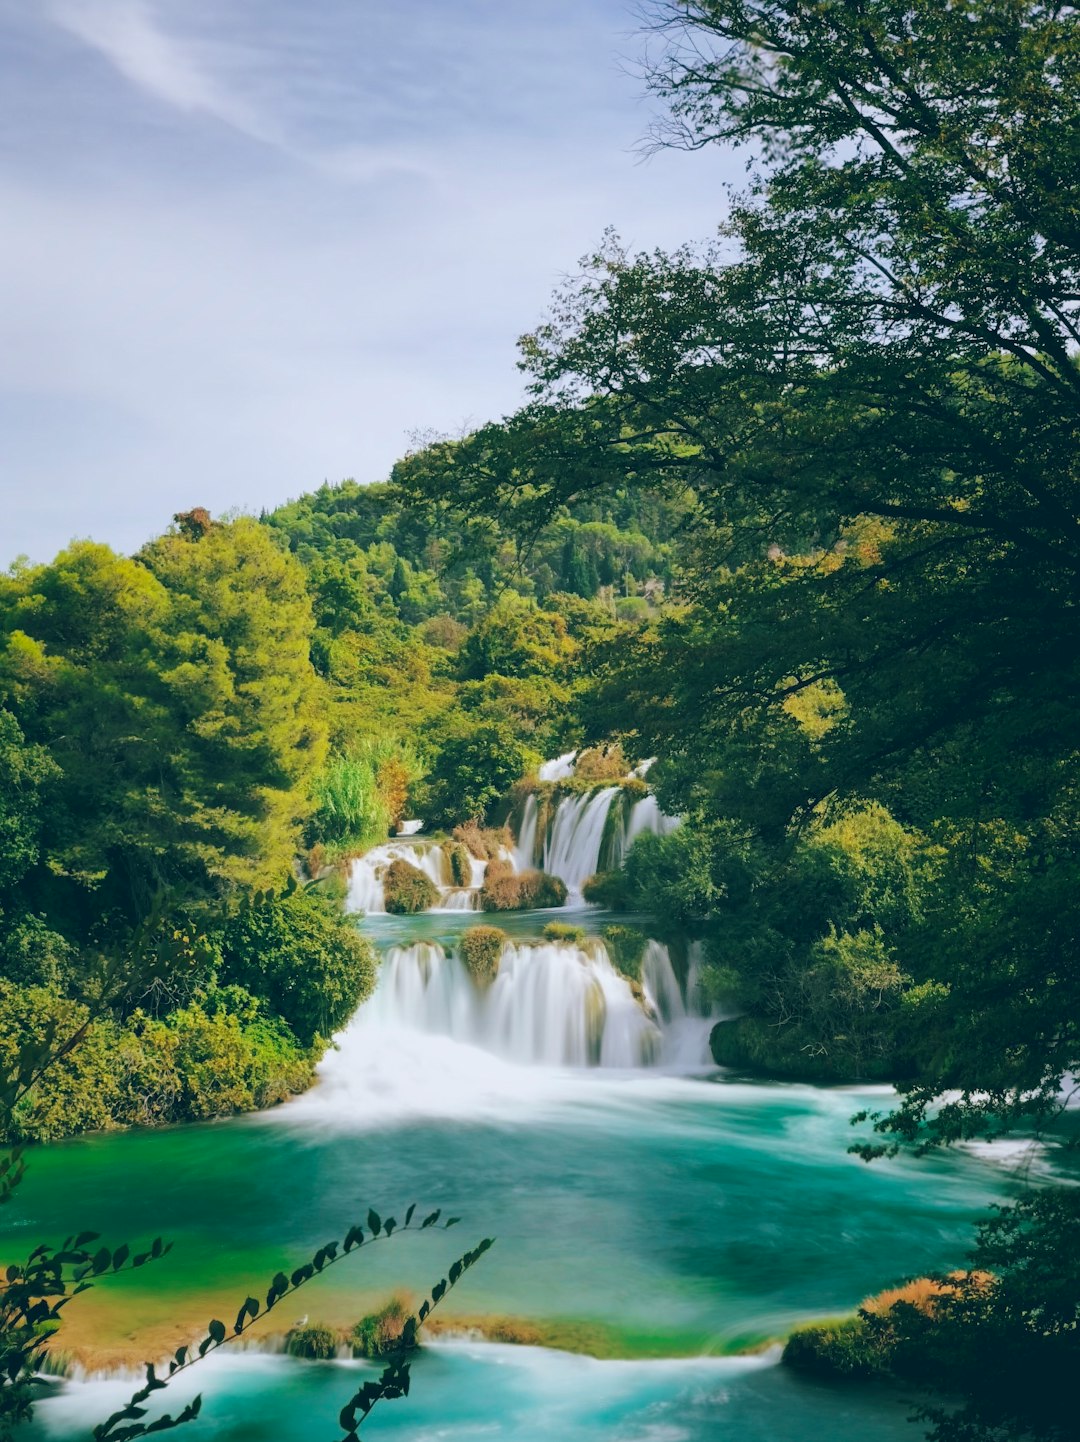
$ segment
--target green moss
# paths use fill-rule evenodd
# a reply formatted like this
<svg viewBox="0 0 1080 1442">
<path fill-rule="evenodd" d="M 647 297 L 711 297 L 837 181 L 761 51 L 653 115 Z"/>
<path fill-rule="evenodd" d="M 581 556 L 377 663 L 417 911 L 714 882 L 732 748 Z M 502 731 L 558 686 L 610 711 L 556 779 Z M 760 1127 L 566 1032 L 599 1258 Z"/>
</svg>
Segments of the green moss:
<svg viewBox="0 0 1080 1442">
<path fill-rule="evenodd" d="M 287 1335 L 286 1350 L 290 1355 L 319 1360 L 329 1360 L 335 1357 L 341 1342 L 338 1332 L 327 1325 L 317 1323 L 294 1329 Z"/>
<path fill-rule="evenodd" d="M 481 986 L 490 985 L 497 975 L 502 951 L 507 939 L 506 933 L 494 926 L 479 925 L 466 929 L 461 935 L 459 943 L 459 955 L 474 981 Z"/>
<path fill-rule="evenodd" d="M 403 859 L 397 859 L 388 866 L 383 881 L 386 911 L 395 914 L 415 914 L 426 910 L 433 906 L 438 898 L 437 888 L 426 874 Z"/>
<path fill-rule="evenodd" d="M 563 942 L 580 946 L 586 939 L 587 933 L 582 927 L 560 922 L 555 921 L 546 923 L 542 933 L 545 940 L 556 942 Z"/>
<path fill-rule="evenodd" d="M 406 1299 L 395 1295 L 383 1308 L 362 1318 L 353 1329 L 351 1339 L 354 1355 L 375 1358 L 384 1356 L 396 1349 L 400 1344 L 405 1324 L 411 1312 Z"/>
<path fill-rule="evenodd" d="M 646 943 L 646 936 L 636 928 L 619 925 L 613 925 L 605 928 L 603 936 L 614 965 L 627 978 L 637 981 L 641 981 L 641 966 Z"/>
</svg>

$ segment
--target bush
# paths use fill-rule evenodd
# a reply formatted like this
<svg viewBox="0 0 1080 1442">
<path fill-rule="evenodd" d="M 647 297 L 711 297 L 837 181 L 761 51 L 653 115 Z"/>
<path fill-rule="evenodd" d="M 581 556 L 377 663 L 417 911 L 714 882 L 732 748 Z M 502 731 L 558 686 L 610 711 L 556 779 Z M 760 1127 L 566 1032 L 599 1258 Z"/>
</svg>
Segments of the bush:
<svg viewBox="0 0 1080 1442">
<path fill-rule="evenodd" d="M 784 1363 L 802 1372 L 825 1378 L 878 1376 L 888 1371 L 886 1354 L 860 1316 L 849 1318 L 806 1326 L 793 1333 L 786 1343 L 783 1354 Z"/>
<path fill-rule="evenodd" d="M 582 888 L 583 897 L 586 902 L 599 905 L 612 910 L 621 910 L 628 909 L 630 901 L 626 879 L 621 871 L 598 873 L 585 881 Z"/>
<path fill-rule="evenodd" d="M 567 894 L 566 886 L 560 879 L 535 870 L 516 873 L 508 862 L 497 860 L 489 863 L 480 895 L 481 908 L 486 911 L 503 911 L 548 908 L 562 906 L 565 902 Z"/>
<path fill-rule="evenodd" d="M 41 917 L 27 914 L 12 917 L 0 911 L 0 976 L 23 986 L 60 986 L 76 972 L 78 958 L 75 950 L 65 938 L 51 929 Z"/>
<path fill-rule="evenodd" d="M 459 943 L 459 954 L 464 964 L 475 982 L 482 986 L 490 985 L 498 973 L 502 951 L 507 939 L 506 934 L 500 928 L 484 925 L 478 925 L 466 929 L 461 935 Z"/>
<path fill-rule="evenodd" d="M 641 978 L 641 965 L 646 943 L 646 936 L 636 928 L 624 926 L 610 926 L 604 929 L 604 939 L 614 965 L 627 978 L 640 982 Z"/>
<path fill-rule="evenodd" d="M 340 1343 L 339 1335 L 336 1330 L 324 1324 L 315 1323 L 294 1329 L 287 1335 L 286 1350 L 290 1355 L 317 1360 L 330 1360 L 336 1357 Z"/>
<path fill-rule="evenodd" d="M 612 781 L 625 779 L 629 768 L 620 744 L 616 743 L 608 746 L 587 749 L 581 752 L 576 759 L 573 776 L 579 781 Z"/>
<path fill-rule="evenodd" d="M 561 942 L 580 946 L 586 940 L 586 932 L 582 927 L 560 922 L 554 921 L 545 924 L 542 935 L 546 941 Z"/>
<path fill-rule="evenodd" d="M 367 1315 L 358 1322 L 352 1332 L 353 1354 L 370 1358 L 378 1358 L 396 1349 L 401 1339 L 405 1323 L 411 1313 L 407 1300 L 396 1295 L 379 1311 Z"/>
<path fill-rule="evenodd" d="M 119 1037 L 114 1065 L 117 1078 L 116 1120 L 124 1124 L 149 1125 L 229 1115 L 273 1106 L 304 1090 L 312 1081 L 314 1064 L 283 1023 L 262 1015 L 259 1002 L 237 986 L 212 992 L 158 1020 L 136 1013 Z"/>
<path fill-rule="evenodd" d="M 353 924 L 320 895 L 317 888 L 300 889 L 245 908 L 221 933 L 222 980 L 235 983 L 266 1002 L 272 1011 L 283 1018 L 304 1045 L 311 1045 L 317 1036 L 326 1038 L 342 1026 L 374 988 L 376 964 L 372 949 Z"/>
<path fill-rule="evenodd" d="M 89 1023 L 87 1008 L 48 987 L 20 987 L 0 980 L 0 1075 L 12 1072 L 21 1048 L 35 1044 L 52 1046 L 73 1037 L 86 1026 L 81 1042 L 49 1068 L 17 1105 L 6 1141 L 47 1141 L 74 1134 L 106 1128 L 112 1123 L 118 1088 L 115 1073 L 116 1028 L 111 1022 Z"/>
<path fill-rule="evenodd" d="M 232 1114 L 273 1105 L 306 1088 L 313 1076 L 313 1058 L 301 1048 L 283 1023 L 265 1016 L 258 1000 L 236 986 L 212 990 L 160 1020 L 136 1011 L 123 1026 L 108 1017 L 88 1024 L 79 1044 L 49 1067 L 16 1109 L 9 1140 L 46 1141 L 122 1125 L 153 1125 Z M 20 1046 L 53 1036 L 57 1042 L 74 1035 L 87 1023 L 88 1009 L 48 988 L 19 988 L 0 982 L 0 1071 L 10 1066 Z"/>
<path fill-rule="evenodd" d="M 455 827 L 452 834 L 454 840 L 461 843 L 474 858 L 485 861 L 498 859 L 502 851 L 512 849 L 513 839 L 506 827 L 498 828 L 482 828 L 474 819 Z"/>
<path fill-rule="evenodd" d="M 395 914 L 415 914 L 431 908 L 438 899 L 438 889 L 425 873 L 402 858 L 393 861 L 387 869 L 383 879 L 385 905 L 388 912 Z"/>
</svg>

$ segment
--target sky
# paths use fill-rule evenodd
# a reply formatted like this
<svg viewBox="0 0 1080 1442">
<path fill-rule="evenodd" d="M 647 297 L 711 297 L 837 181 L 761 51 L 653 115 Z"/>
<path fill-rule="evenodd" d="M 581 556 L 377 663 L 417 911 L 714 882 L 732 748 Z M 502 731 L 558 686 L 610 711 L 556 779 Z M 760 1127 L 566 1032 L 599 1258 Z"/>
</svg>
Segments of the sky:
<svg viewBox="0 0 1080 1442">
<path fill-rule="evenodd" d="M 418 433 L 457 433 L 513 410 L 524 395 L 514 342 L 540 320 L 553 290 L 611 224 L 634 250 L 707 238 L 723 217 L 726 181 L 739 182 L 741 160 L 717 153 L 640 155 L 640 142 L 658 108 L 635 71 L 644 40 L 630 0 L 223 0 L 0 0 L 0 569 L 21 555 L 45 561 L 74 537 L 89 536 L 130 552 L 188 507 L 259 512 L 329 481 L 382 479 Z"/>
</svg>

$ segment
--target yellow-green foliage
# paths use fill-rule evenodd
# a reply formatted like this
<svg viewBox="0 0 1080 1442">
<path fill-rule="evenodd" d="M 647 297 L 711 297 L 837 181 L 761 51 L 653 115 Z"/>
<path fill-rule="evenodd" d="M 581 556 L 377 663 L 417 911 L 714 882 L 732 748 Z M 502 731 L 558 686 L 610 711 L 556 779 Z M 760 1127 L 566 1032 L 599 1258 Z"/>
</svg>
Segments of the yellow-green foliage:
<svg viewBox="0 0 1080 1442">
<path fill-rule="evenodd" d="M 543 930 L 543 938 L 550 941 L 579 945 L 585 941 L 586 933 L 583 927 L 555 921 L 545 923 Z"/>
<path fill-rule="evenodd" d="M 783 1355 L 785 1364 L 802 1371 L 825 1377 L 867 1377 L 879 1375 L 887 1370 L 887 1361 L 879 1344 L 861 1317 L 855 1316 L 837 1320 L 807 1325 L 796 1330 L 787 1341 Z"/>
<path fill-rule="evenodd" d="M 225 988 L 157 1020 L 137 1011 L 123 1026 L 109 1018 L 87 1023 L 87 1008 L 45 987 L 20 988 L 0 981 L 0 1066 L 9 1066 L 20 1046 L 43 1039 L 51 1030 L 60 1041 L 87 1027 L 79 1044 L 46 1071 L 17 1108 L 12 1128 L 14 1138 L 44 1140 L 123 1125 L 153 1125 L 225 1115 L 270 1106 L 311 1084 L 314 1058 L 302 1050 L 284 1025 L 261 1016 L 256 1000 L 236 987 Z"/>
<path fill-rule="evenodd" d="M 352 1344 L 355 1355 L 377 1358 L 395 1349 L 400 1341 L 405 1323 L 410 1314 L 409 1302 L 403 1296 L 395 1295 L 377 1312 L 366 1315 L 355 1326 L 352 1333 Z"/>
<path fill-rule="evenodd" d="M 506 933 L 494 926 L 477 925 L 466 929 L 461 935 L 459 942 L 459 955 L 475 982 L 482 986 L 490 985 L 497 975 L 502 951 L 507 939 Z"/>
<path fill-rule="evenodd" d="M 431 908 L 438 899 L 438 890 L 426 874 L 403 859 L 396 859 L 389 865 L 383 880 L 386 911 L 395 914 L 415 914 Z"/>
<path fill-rule="evenodd" d="M 621 871 L 599 873 L 587 879 L 582 886 L 583 899 L 589 903 L 616 910 L 621 909 L 627 902 L 627 881 Z"/>
<path fill-rule="evenodd" d="M 286 1349 L 290 1355 L 316 1360 L 329 1360 L 334 1358 L 341 1344 L 338 1332 L 326 1324 L 314 1323 L 293 1330 L 289 1333 L 286 1344 Z"/>
<path fill-rule="evenodd" d="M 629 768 L 620 744 L 616 743 L 611 745 L 584 750 L 577 756 L 574 768 L 574 775 L 577 780 L 590 782 L 623 780 L 626 776 Z"/>
</svg>

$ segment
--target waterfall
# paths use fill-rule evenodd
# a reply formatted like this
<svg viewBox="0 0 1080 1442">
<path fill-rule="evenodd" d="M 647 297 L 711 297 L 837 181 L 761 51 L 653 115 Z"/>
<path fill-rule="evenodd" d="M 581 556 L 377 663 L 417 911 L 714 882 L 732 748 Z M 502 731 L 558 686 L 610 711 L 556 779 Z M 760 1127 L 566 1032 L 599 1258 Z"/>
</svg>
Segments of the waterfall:
<svg viewBox="0 0 1080 1442">
<path fill-rule="evenodd" d="M 666 836 L 678 825 L 678 818 L 665 816 L 651 792 L 629 805 L 629 793 L 619 786 L 605 786 L 598 790 L 565 794 L 558 802 L 546 834 L 539 842 L 542 869 L 565 881 L 573 897 L 579 898 L 583 882 L 599 871 L 621 868 L 634 839 L 645 831 Z M 539 807 L 535 795 L 530 795 L 525 802 L 514 856 L 519 870 L 537 864 Z"/>
<path fill-rule="evenodd" d="M 567 779 L 574 774 L 574 765 L 577 755 L 577 751 L 571 751 L 551 760 L 546 761 L 539 767 L 538 778 L 541 782 L 553 782 Z"/>
<path fill-rule="evenodd" d="M 572 894 L 579 896 L 583 883 L 598 870 L 601 847 L 609 811 L 613 801 L 620 792 L 619 786 L 611 786 L 592 793 L 584 792 L 564 797 L 558 805 L 549 835 L 545 840 L 543 852 L 543 870 L 562 879 Z"/>
<path fill-rule="evenodd" d="M 350 873 L 346 906 L 349 911 L 371 914 L 386 914 L 383 879 L 388 868 L 395 860 L 403 860 L 426 874 L 439 891 L 439 903 L 432 911 L 479 911 L 479 890 L 483 883 L 486 863 L 470 856 L 470 883 L 467 888 L 455 885 L 448 856 L 442 847 L 434 843 L 395 841 L 375 847 L 352 862 Z"/>
<path fill-rule="evenodd" d="M 567 942 L 505 943 L 496 979 L 486 989 L 477 986 L 458 957 L 432 941 L 390 948 L 383 957 L 376 994 L 360 1011 L 348 1030 L 364 1033 L 407 1030 L 441 1034 L 522 1065 L 635 1068 L 655 1062 L 662 1048 L 661 1028 L 634 996 L 626 979 L 616 971 L 603 944 L 596 938 L 581 945 Z"/>
<path fill-rule="evenodd" d="M 535 794 L 530 793 L 526 800 L 517 841 L 514 851 L 515 866 L 519 871 L 530 869 L 535 865 L 537 824 L 538 824 L 538 804 Z"/>
</svg>

